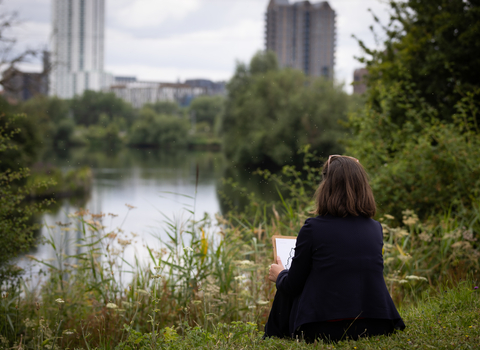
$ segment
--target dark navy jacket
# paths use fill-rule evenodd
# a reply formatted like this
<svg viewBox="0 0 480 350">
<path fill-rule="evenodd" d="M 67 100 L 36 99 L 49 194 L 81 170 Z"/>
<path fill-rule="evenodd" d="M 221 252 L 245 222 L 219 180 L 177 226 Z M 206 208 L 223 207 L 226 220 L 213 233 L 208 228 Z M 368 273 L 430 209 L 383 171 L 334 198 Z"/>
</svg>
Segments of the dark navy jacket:
<svg viewBox="0 0 480 350">
<path fill-rule="evenodd" d="M 383 235 L 380 223 L 370 218 L 349 216 L 345 218 L 328 216 L 307 219 L 297 238 L 295 253 L 290 269 L 280 272 L 276 281 L 277 289 L 295 298 L 290 317 L 290 332 L 292 333 L 301 325 L 307 323 L 360 317 L 392 320 L 394 323 L 403 322 L 387 290 L 383 276 Z"/>
</svg>

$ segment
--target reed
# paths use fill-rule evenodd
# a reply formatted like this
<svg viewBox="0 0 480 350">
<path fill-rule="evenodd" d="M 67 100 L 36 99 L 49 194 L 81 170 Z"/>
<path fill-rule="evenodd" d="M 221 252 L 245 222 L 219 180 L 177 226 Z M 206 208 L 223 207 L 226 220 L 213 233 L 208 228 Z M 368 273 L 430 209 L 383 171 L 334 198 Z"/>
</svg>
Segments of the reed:
<svg viewBox="0 0 480 350">
<path fill-rule="evenodd" d="M 197 337 L 208 344 L 213 338 L 228 344 L 244 337 L 257 342 L 258 332 L 265 324 L 276 288 L 267 279 L 267 270 L 273 259 L 271 236 L 277 234 L 297 234 L 312 205 L 305 195 L 317 180 L 313 168 L 305 181 L 290 167 L 283 174 L 295 178 L 291 181 L 263 172 L 269 179 L 277 182 L 280 201 L 274 205 L 252 198 L 248 209 L 224 216 L 195 218 L 195 205 L 187 220 L 164 217 L 165 233 L 157 235 L 158 247 L 146 247 L 148 260 L 135 259 L 134 263 L 125 260 L 125 250 L 138 237 L 110 224 L 115 214 L 92 213 L 82 210 L 69 217 L 69 222 L 48 227 L 51 233 L 46 241 L 55 253 L 54 261 L 39 261 L 32 258 L 33 262 L 42 266 L 41 283 L 34 287 L 28 279 L 15 287 L 2 285 L 0 336 L 6 346 L 27 349 L 51 349 L 62 348 L 110 349 L 159 348 L 181 339 Z M 401 222 L 386 214 L 380 219 L 384 232 L 384 259 L 386 283 L 393 298 L 401 308 L 422 303 L 428 293 L 432 294 L 448 281 L 455 284 L 461 280 L 478 281 L 479 255 L 476 237 L 480 212 L 477 207 L 461 218 L 448 211 L 441 217 L 421 222 L 412 210 L 405 210 Z M 69 237 L 75 237 L 75 252 L 68 254 L 64 247 L 72 244 Z M 126 219 L 133 206 L 128 205 Z"/>
</svg>

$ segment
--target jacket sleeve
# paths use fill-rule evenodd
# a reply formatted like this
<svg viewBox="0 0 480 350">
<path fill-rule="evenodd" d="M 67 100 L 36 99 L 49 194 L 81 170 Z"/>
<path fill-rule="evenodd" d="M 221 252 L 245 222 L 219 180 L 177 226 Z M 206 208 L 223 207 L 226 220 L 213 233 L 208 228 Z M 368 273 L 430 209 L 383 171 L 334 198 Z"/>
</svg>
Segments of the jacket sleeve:
<svg viewBox="0 0 480 350">
<path fill-rule="evenodd" d="M 310 272 L 312 263 L 312 228 L 308 218 L 301 229 L 296 240 L 295 252 L 290 269 L 281 271 L 277 278 L 276 284 L 277 289 L 289 295 L 294 296 L 299 295 L 302 291 Z"/>
</svg>

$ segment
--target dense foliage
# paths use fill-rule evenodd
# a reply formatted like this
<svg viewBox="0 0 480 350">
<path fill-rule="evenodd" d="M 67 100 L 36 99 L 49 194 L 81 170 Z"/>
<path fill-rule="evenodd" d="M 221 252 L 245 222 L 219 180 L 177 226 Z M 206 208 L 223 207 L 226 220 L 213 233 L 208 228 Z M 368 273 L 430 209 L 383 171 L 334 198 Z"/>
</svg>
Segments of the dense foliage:
<svg viewBox="0 0 480 350">
<path fill-rule="evenodd" d="M 307 144 L 311 145 L 313 150 L 324 156 L 342 152 L 343 148 L 338 142 L 341 137 L 345 137 L 347 131 L 338 122 L 346 119 L 349 102 L 348 95 L 338 86 L 329 81 L 308 78 L 300 71 L 279 68 L 274 54 L 270 52 L 260 52 L 252 58 L 249 66 L 238 64 L 235 74 L 227 85 L 228 93 L 222 127 L 223 147 L 226 157 L 235 164 L 247 166 L 277 167 L 298 162 L 295 156 L 298 149 Z"/>
<path fill-rule="evenodd" d="M 0 172 L 0 267 L 2 267 L 8 260 L 29 249 L 33 243 L 33 236 L 35 231 L 39 226 L 32 221 L 33 216 L 40 208 L 41 204 L 28 204 L 24 203 L 25 197 L 29 195 L 32 190 L 46 186 L 51 180 L 39 182 L 33 187 L 24 185 L 25 180 L 29 175 L 29 171 L 21 162 L 21 158 L 14 168 L 8 167 L 8 164 L 3 164 L 3 160 L 12 160 L 7 157 L 3 157 L 9 153 L 22 154 L 18 140 L 22 138 L 22 128 L 16 127 L 20 122 L 21 116 L 5 115 L 0 115 L 0 153 L 2 161 L 0 164 L 3 168 Z M 2 285 L 5 277 L 4 273 L 0 273 L 0 285 Z M 6 165 L 7 169 L 3 169 Z"/>
<path fill-rule="evenodd" d="M 479 4 L 461 0 L 447 1 L 413 1 L 391 2 L 391 22 L 384 28 L 386 36 L 385 48 L 377 51 L 365 48 L 366 56 L 361 60 L 367 64 L 369 73 L 368 80 L 367 103 L 362 111 L 351 115 L 349 124 L 356 136 L 349 142 L 348 153 L 358 157 L 369 171 L 372 177 L 372 183 L 381 211 L 393 214 L 399 219 L 402 209 L 409 208 L 415 209 L 421 217 L 452 208 L 457 211 L 468 210 L 478 201 L 480 185 L 480 144 L 478 122 L 479 115 L 480 85 L 475 77 L 480 74 L 480 61 L 474 51 L 480 48 Z"/>
<path fill-rule="evenodd" d="M 176 115 L 159 114 L 149 106 L 146 106 L 140 111 L 138 119 L 133 124 L 130 130 L 129 143 L 132 145 L 144 147 L 185 147 L 188 141 L 187 137 L 189 128 L 189 123 L 186 119 Z"/>
<path fill-rule="evenodd" d="M 194 114 L 195 122 L 200 123 L 204 122 L 208 124 L 212 129 L 218 122 L 221 117 L 221 113 L 223 112 L 224 98 L 221 96 L 200 96 L 192 101 L 189 107 L 189 111 Z"/>
<path fill-rule="evenodd" d="M 80 125 L 89 126 L 93 124 L 100 124 L 101 122 L 106 126 L 105 124 L 110 122 L 125 123 L 129 126 L 133 121 L 134 115 L 132 106 L 121 99 L 116 97 L 114 93 L 98 92 L 87 90 L 81 95 L 77 95 L 71 100 L 70 107 L 72 111 L 75 122 Z M 102 116 L 104 117 L 102 121 Z"/>
</svg>

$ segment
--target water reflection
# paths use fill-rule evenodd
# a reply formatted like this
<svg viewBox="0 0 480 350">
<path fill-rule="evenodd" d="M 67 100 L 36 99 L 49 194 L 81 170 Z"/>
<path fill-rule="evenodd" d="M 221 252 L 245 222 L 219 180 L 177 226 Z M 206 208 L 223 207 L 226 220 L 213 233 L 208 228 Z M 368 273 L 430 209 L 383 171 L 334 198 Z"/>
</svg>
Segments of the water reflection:
<svg viewBox="0 0 480 350">
<path fill-rule="evenodd" d="M 82 199 L 60 199 L 51 210 L 43 215 L 41 222 L 45 224 L 40 233 L 40 237 L 50 238 L 64 248 L 67 255 L 77 254 L 77 242 L 80 238 L 78 230 L 56 229 L 49 228 L 60 222 L 66 224 L 74 221 L 68 216 L 84 208 L 95 214 L 104 213 L 111 213 L 119 216 L 106 216 L 102 223 L 107 226 L 106 232 L 119 226 L 127 234 L 133 233 L 138 235 L 125 250 L 125 259 L 130 262 L 146 256 L 144 245 L 158 247 L 159 243 L 154 234 L 166 239 L 164 217 L 179 221 L 185 221 L 191 217 L 190 211 L 194 211 L 197 219 L 201 218 L 205 212 L 212 217 L 221 210 L 217 190 L 218 184 L 223 175 L 224 161 L 221 153 L 207 152 L 169 152 L 147 149 L 129 149 L 125 148 L 113 153 L 97 152 L 85 149 L 74 149 L 61 155 L 55 154 L 46 154 L 45 158 L 51 163 L 66 171 L 70 169 L 86 165 L 91 166 L 94 177 L 90 195 Z M 55 258 L 55 252 L 50 245 L 40 245 L 30 253 L 37 259 L 51 261 Z M 25 257 L 19 264 L 25 267 L 27 263 Z M 126 205 L 135 206 L 131 211 Z"/>
</svg>

